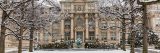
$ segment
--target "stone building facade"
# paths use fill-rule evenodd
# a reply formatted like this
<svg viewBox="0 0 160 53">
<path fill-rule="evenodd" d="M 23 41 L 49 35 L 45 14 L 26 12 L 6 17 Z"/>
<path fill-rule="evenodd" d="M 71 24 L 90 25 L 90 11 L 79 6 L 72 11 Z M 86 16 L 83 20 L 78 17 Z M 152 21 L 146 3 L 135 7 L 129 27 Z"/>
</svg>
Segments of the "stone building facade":
<svg viewBox="0 0 160 53">
<path fill-rule="evenodd" d="M 148 5 L 147 7 L 147 11 L 148 15 L 147 15 L 149 19 L 149 23 L 148 23 L 150 27 L 150 29 L 154 31 L 156 35 L 158 35 L 160 39 L 160 15 L 159 17 L 160 11 L 160 3 L 155 3 L 157 4 Z"/>
<path fill-rule="evenodd" d="M 37 31 L 35 33 L 35 44 L 46 44 L 63 41 L 73 41 L 75 44 L 77 40 L 81 40 L 83 44 L 87 42 L 94 42 L 99 41 L 100 43 L 113 44 L 120 44 L 122 35 L 121 36 L 122 32 L 120 28 L 116 28 L 112 26 L 122 27 L 121 26 L 121 24 L 119 20 L 113 19 L 108 19 L 102 18 L 105 16 L 100 16 L 100 14 L 98 11 L 97 6 L 96 4 L 97 0 L 64 0 L 60 1 L 62 11 L 61 12 L 61 20 L 56 22 L 50 23 L 50 25 L 47 29 L 48 31 L 41 29 L 43 30 Z M 156 4 L 155 4 L 147 6 L 149 20 L 150 28 L 158 35 L 160 35 L 160 20 L 159 16 L 160 4 L 158 3 Z M 6 47 L 15 47 L 18 45 L 18 41 L 16 39 L 11 36 L 7 36 L 6 39 Z M 43 15 L 41 15 L 45 17 L 50 12 L 48 8 L 46 8 Z M 23 46 L 25 47 L 29 45 L 29 41 L 27 40 L 23 40 Z M 129 30 L 127 28 L 126 37 L 126 41 L 129 41 L 127 40 L 128 38 Z M 26 32 L 25 38 L 29 37 L 27 33 Z M 136 23 L 139 23 L 139 19 L 138 20 L 137 18 Z M 51 34 L 48 33 L 49 30 Z M 125 21 L 128 22 L 130 21 Z M 126 43 L 127 45 L 127 42 Z"/>
<path fill-rule="evenodd" d="M 70 40 L 74 42 L 75 44 L 77 40 L 81 40 L 82 44 L 84 44 L 86 42 L 94 42 L 99 41 L 100 43 L 113 44 L 120 44 L 121 40 L 120 42 L 121 36 L 121 29 L 119 28 L 113 27 L 111 26 L 115 26 L 120 27 L 121 25 L 119 20 L 113 19 L 109 19 L 103 18 L 105 19 L 101 18 L 101 17 L 98 11 L 97 6 L 96 4 L 97 0 L 62 0 L 61 2 L 60 0 L 61 8 L 62 8 L 61 15 L 62 20 L 56 25 L 55 23 L 56 28 L 60 29 L 60 31 L 56 33 L 55 37 L 57 36 L 60 38 L 58 39 L 54 38 L 57 40 L 70 41 Z M 52 30 L 55 31 L 57 30 Z M 126 37 L 127 39 L 127 36 Z"/>
</svg>

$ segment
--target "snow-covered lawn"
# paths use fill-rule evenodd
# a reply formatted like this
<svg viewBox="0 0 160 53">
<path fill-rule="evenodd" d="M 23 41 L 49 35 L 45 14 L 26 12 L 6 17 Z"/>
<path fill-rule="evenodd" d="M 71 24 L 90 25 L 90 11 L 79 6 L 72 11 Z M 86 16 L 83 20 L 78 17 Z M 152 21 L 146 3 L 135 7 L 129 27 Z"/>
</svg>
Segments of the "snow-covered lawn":
<svg viewBox="0 0 160 53">
<path fill-rule="evenodd" d="M 15 47 L 16 48 L 5 48 L 5 53 L 15 51 L 19 50 Z"/>
<path fill-rule="evenodd" d="M 148 49 L 148 53 L 160 53 L 160 50 L 156 49 Z M 140 48 L 136 48 L 135 51 L 143 52 L 142 51 L 142 49 Z"/>
<path fill-rule="evenodd" d="M 107 51 L 39 51 L 29 52 L 25 51 L 21 53 L 130 53 L 130 51 L 129 50 L 125 51 L 119 50 L 108 50 L 110 51 L 106 50 Z"/>
</svg>

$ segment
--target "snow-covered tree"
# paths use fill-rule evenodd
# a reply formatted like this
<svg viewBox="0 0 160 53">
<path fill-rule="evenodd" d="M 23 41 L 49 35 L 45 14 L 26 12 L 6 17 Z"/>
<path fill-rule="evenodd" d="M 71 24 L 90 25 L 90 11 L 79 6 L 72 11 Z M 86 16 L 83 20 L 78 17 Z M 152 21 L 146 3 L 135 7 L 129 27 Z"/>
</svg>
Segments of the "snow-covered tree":
<svg viewBox="0 0 160 53">
<path fill-rule="evenodd" d="M 23 36 L 22 36 L 24 31 L 28 29 L 30 32 L 30 43 L 31 41 L 30 45 L 32 45 L 31 47 L 33 47 L 33 39 L 33 34 L 35 30 L 41 30 L 39 29 L 44 28 L 49 25 L 50 20 L 53 20 L 53 18 L 57 18 L 58 17 L 53 14 L 58 14 L 58 13 L 60 10 L 59 6 L 54 1 L 50 0 L 42 0 L 38 1 L 30 0 L 3 0 L 5 1 L 1 1 L 0 7 L 3 12 L 2 14 L 1 29 L 1 34 L 0 38 L 1 44 L 0 42 L 0 47 L 2 46 L 1 50 L 0 48 L 0 53 L 4 53 L 5 51 L 4 52 L 5 46 L 4 48 L 5 43 L 4 45 L 5 36 L 8 35 L 14 35 L 19 41 L 19 53 L 21 53 L 22 49 L 21 51 L 22 41 Z M 43 11 L 47 11 L 47 13 L 44 13 L 46 12 L 41 13 L 43 12 L 40 10 L 44 8 L 49 8 Z M 6 32 L 6 30 L 9 30 L 10 33 Z M 52 13 L 48 13 L 49 12 L 50 12 L 51 9 L 52 11 L 51 10 Z M 33 50 L 32 48 L 29 50 Z"/>
<path fill-rule="evenodd" d="M 1 42 L 0 45 L 1 49 L 0 47 L 0 53 L 5 53 L 5 41 L 6 33 L 5 35 L 6 31 L 7 30 L 11 30 L 7 28 L 6 27 L 7 23 L 9 19 L 14 20 L 12 21 L 16 21 L 9 16 L 13 13 L 14 10 L 18 8 L 22 5 L 31 1 L 32 0 L 23 0 L 25 1 L 19 0 L 1 0 L 0 3 L 0 8 L 2 11 L 1 24 L 1 29 L 0 42 Z"/>
<path fill-rule="evenodd" d="M 141 17 L 141 14 L 142 12 L 140 8 L 141 6 L 138 5 L 136 1 L 138 0 L 106 0 L 108 1 L 104 0 L 100 0 L 99 7 L 99 9 L 100 13 L 108 17 L 105 18 L 109 18 L 109 17 L 113 19 L 114 17 L 114 19 L 118 19 L 121 23 L 121 25 L 122 26 L 118 27 L 122 29 L 122 40 L 123 50 L 125 51 L 126 50 L 125 47 L 125 43 L 126 37 L 125 39 L 126 29 L 130 29 L 130 33 L 134 34 L 135 31 L 134 30 L 135 26 L 134 28 L 135 24 L 135 21 L 134 23 L 135 18 Z M 134 47 L 134 44 L 132 44 L 131 47 Z M 127 24 L 127 21 L 129 21 L 131 22 Z M 134 40 L 135 39 L 132 39 L 132 43 Z M 133 35 L 132 37 L 134 37 Z"/>
</svg>

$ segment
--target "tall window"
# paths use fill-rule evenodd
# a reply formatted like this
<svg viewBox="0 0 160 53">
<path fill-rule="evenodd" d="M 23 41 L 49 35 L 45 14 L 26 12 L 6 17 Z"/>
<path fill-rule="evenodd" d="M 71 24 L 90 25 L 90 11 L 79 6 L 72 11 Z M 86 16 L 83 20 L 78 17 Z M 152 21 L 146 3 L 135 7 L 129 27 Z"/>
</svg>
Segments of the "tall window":
<svg viewBox="0 0 160 53">
<path fill-rule="evenodd" d="M 65 32 L 65 40 L 70 40 L 70 34 L 71 36 L 70 32 Z"/>
<path fill-rule="evenodd" d="M 90 29 L 94 29 L 95 25 L 95 22 L 92 16 L 90 19 L 89 17 L 89 21 L 88 24 Z"/>
<path fill-rule="evenodd" d="M 106 31 L 102 31 L 101 34 L 101 39 L 103 40 L 107 40 L 107 32 Z"/>
<path fill-rule="evenodd" d="M 116 40 L 116 32 L 111 32 L 111 40 Z"/>
<path fill-rule="evenodd" d="M 44 41 L 47 42 L 48 42 L 48 35 L 49 37 L 48 33 L 43 33 L 45 34 L 44 37 Z"/>
<path fill-rule="evenodd" d="M 70 19 L 66 19 L 65 22 L 65 29 L 70 29 L 71 27 L 71 20 Z"/>
<path fill-rule="evenodd" d="M 37 32 L 37 40 L 40 41 L 40 34 L 41 33 Z"/>
<path fill-rule="evenodd" d="M 95 40 L 95 32 L 90 31 L 89 34 L 89 40 Z"/>
<path fill-rule="evenodd" d="M 78 5 L 74 5 L 74 11 L 77 11 L 76 6 Z"/>
</svg>

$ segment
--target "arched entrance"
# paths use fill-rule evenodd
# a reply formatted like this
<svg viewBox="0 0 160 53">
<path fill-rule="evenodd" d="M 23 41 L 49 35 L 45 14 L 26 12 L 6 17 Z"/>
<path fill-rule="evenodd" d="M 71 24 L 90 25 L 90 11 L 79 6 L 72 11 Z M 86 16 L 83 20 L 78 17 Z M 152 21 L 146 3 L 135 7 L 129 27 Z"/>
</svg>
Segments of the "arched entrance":
<svg viewBox="0 0 160 53">
<path fill-rule="evenodd" d="M 82 45 L 84 41 L 84 35 L 83 31 L 76 31 L 76 35 L 75 33 L 76 37 L 75 35 L 76 40 L 75 38 L 76 48 L 82 48 L 84 46 Z"/>
</svg>

